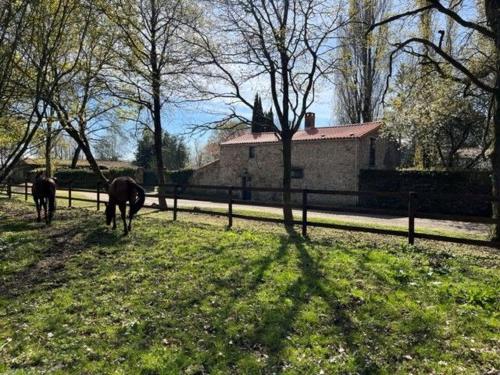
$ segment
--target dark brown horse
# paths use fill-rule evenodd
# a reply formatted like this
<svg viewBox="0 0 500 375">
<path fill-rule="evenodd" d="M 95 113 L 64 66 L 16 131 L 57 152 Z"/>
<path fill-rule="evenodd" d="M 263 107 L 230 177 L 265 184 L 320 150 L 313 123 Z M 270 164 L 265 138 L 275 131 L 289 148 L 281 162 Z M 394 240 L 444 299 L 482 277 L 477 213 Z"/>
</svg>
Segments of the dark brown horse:
<svg viewBox="0 0 500 375">
<path fill-rule="evenodd" d="M 43 172 L 39 172 L 36 176 L 34 182 L 32 186 L 32 194 L 35 202 L 37 213 L 37 221 L 40 222 L 41 220 L 41 210 L 43 206 L 44 212 L 45 224 L 50 224 L 52 220 L 56 207 L 55 196 L 56 198 L 56 183 L 54 179 L 46 177 Z"/>
<path fill-rule="evenodd" d="M 145 190 L 130 177 L 117 177 L 110 183 L 108 190 L 109 200 L 106 206 L 106 222 L 109 226 L 113 220 L 113 229 L 116 229 L 116 204 L 119 207 L 124 226 L 124 234 L 126 235 L 131 229 L 131 222 L 133 217 L 140 209 L 144 205 L 145 199 Z M 128 227 L 126 220 L 126 207 L 127 201 L 130 205 Z"/>
</svg>

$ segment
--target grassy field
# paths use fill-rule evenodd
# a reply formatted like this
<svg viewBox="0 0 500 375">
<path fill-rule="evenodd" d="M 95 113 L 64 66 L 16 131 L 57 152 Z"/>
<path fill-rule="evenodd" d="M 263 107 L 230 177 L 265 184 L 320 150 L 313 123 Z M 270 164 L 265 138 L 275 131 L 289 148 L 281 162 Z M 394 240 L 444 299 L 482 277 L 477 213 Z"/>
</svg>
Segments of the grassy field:
<svg viewBox="0 0 500 375">
<path fill-rule="evenodd" d="M 278 226 L 237 221 L 234 230 L 224 228 L 225 218 L 181 214 L 181 221 L 173 223 L 163 214 L 147 213 L 135 221 L 132 234 L 126 237 L 105 227 L 103 214 L 80 208 L 66 209 L 59 206 L 53 226 L 46 228 L 36 222 L 33 206 L 17 201 L 0 200 L 0 373 L 29 373 L 206 374 L 241 374 L 432 373 L 495 374 L 500 370 L 499 255 L 495 250 L 422 242 L 416 248 L 405 245 L 403 240 L 384 236 L 313 229 L 309 239 L 286 233 Z"/>
</svg>

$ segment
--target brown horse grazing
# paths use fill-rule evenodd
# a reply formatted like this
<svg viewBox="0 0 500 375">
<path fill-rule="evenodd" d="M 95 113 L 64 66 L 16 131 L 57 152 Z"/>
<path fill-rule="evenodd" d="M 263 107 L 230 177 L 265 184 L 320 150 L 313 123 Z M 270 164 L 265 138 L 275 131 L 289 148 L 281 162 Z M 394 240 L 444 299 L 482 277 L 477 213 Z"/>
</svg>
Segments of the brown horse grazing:
<svg viewBox="0 0 500 375">
<path fill-rule="evenodd" d="M 131 222 L 134 214 L 136 214 L 144 204 L 145 200 L 145 190 L 130 177 L 117 177 L 110 183 L 108 190 L 109 200 L 107 204 L 105 213 L 106 217 L 106 224 L 110 225 L 113 220 L 113 229 L 116 229 L 116 204 L 119 207 L 124 225 L 124 233 L 126 236 L 131 229 Z M 126 205 L 128 201 L 130 205 L 129 214 L 129 222 L 127 227 L 126 218 Z"/>
<path fill-rule="evenodd" d="M 55 199 L 56 193 L 56 184 L 55 179 L 46 177 L 43 172 L 39 172 L 35 177 L 35 181 L 32 186 L 32 194 L 35 202 L 37 213 L 37 221 L 40 222 L 41 220 L 41 212 L 42 206 L 44 210 L 44 214 L 45 222 L 47 225 L 51 223 L 54 213 L 56 209 Z M 47 204 L 48 206 L 48 214 L 47 211 Z"/>
</svg>

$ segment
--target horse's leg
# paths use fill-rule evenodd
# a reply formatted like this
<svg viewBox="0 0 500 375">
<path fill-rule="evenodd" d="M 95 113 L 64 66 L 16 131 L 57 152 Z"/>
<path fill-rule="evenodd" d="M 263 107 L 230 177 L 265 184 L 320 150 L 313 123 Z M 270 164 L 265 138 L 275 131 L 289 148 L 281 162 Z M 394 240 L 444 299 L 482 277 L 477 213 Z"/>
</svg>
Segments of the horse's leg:
<svg viewBox="0 0 500 375">
<path fill-rule="evenodd" d="M 112 216 L 113 224 L 112 229 L 115 230 L 116 228 L 116 206 L 117 205 L 113 204 L 112 209 Z"/>
<path fill-rule="evenodd" d="M 119 206 L 120 211 L 122 220 L 124 225 L 124 234 L 127 235 L 128 233 L 126 218 L 126 203 L 120 203 Z"/>
<path fill-rule="evenodd" d="M 41 203 L 38 198 L 34 198 L 35 203 L 37 212 L 37 222 L 40 222 L 41 220 Z"/>
<path fill-rule="evenodd" d="M 45 223 L 48 224 L 49 224 L 47 212 L 47 198 L 43 197 L 45 198 L 42 198 L 42 204 L 44 211 L 44 215 Z"/>
<path fill-rule="evenodd" d="M 129 216 L 128 231 L 131 231 L 131 222 L 133 217 L 132 210 L 132 204 L 131 202 L 129 209 Z"/>
</svg>

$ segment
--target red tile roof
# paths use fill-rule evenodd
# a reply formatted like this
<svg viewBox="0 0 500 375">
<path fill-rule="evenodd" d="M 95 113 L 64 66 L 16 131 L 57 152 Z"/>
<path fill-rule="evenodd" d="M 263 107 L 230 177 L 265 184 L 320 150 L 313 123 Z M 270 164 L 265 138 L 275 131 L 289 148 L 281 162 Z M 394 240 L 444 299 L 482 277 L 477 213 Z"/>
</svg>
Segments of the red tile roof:
<svg viewBox="0 0 500 375">
<path fill-rule="evenodd" d="M 363 137 L 379 129 L 383 123 L 379 122 L 369 122 L 371 123 L 356 124 L 328 127 L 319 127 L 310 129 L 300 130 L 295 133 L 293 137 L 293 141 L 306 141 L 359 138 Z M 249 144 L 270 143 L 279 142 L 278 136 L 272 132 L 266 132 L 262 133 L 248 133 L 222 143 L 222 145 L 243 144 Z"/>
</svg>

